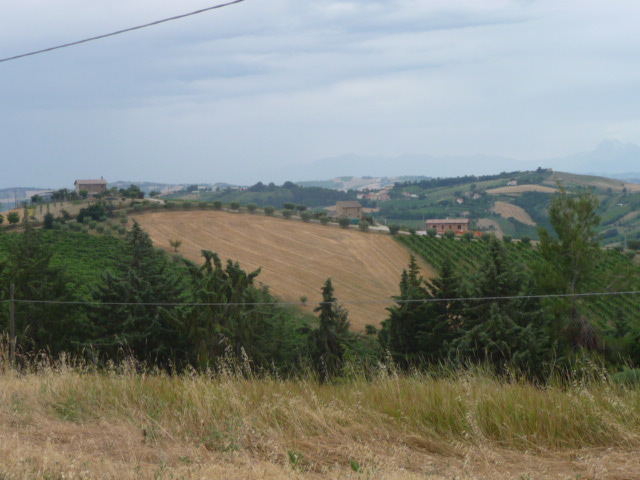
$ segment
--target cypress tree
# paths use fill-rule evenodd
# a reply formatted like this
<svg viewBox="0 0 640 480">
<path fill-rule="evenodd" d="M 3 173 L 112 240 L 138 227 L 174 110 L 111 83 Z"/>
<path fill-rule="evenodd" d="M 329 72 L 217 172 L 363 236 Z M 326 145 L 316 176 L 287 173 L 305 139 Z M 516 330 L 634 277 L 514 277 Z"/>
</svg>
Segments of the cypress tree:
<svg viewBox="0 0 640 480">
<path fill-rule="evenodd" d="M 329 277 L 322 288 L 322 302 L 313 310 L 319 315 L 319 324 L 317 329 L 311 331 L 309 335 L 309 343 L 311 358 L 321 381 L 325 382 L 339 373 L 343 365 L 345 349 L 350 344 L 348 313 L 344 308 L 338 305 L 331 279 Z"/>
</svg>

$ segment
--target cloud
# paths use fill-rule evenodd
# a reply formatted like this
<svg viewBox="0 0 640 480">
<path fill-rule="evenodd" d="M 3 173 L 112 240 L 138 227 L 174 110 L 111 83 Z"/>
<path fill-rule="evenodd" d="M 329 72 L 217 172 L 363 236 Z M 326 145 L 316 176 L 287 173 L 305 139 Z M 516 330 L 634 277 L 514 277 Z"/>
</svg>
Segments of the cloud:
<svg viewBox="0 0 640 480">
<path fill-rule="evenodd" d="M 0 182 L 12 183 L 54 165 L 69 165 L 63 175 L 73 178 L 77 170 L 109 171 L 108 175 L 122 179 L 150 174 L 153 180 L 220 181 L 237 173 L 240 162 L 250 171 L 269 165 L 301 164 L 347 152 L 392 156 L 407 152 L 447 155 L 493 154 L 525 159 L 562 155 L 590 149 L 613 132 L 627 141 L 640 142 L 637 111 L 640 70 L 635 49 L 640 40 L 635 23 L 640 9 L 636 2 L 622 1 L 614 5 L 568 1 L 464 0 L 318 0 L 310 3 L 291 0 L 247 0 L 241 4 L 153 28 L 0 65 L 0 147 L 5 159 L 19 159 L 29 170 L 12 169 Z M 116 0 L 107 3 L 72 0 L 49 1 L 0 2 L 0 58 L 213 5 L 203 0 L 185 2 Z M 465 164 L 451 167 L 464 174 Z"/>
</svg>

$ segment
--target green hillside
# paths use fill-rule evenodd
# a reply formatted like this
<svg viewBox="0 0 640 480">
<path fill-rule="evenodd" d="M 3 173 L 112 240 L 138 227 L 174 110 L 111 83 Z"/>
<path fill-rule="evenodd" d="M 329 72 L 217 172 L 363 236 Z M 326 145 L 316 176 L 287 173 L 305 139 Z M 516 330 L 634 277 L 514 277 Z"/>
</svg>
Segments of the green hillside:
<svg viewBox="0 0 640 480">
<path fill-rule="evenodd" d="M 614 354 L 624 335 L 623 330 L 640 326 L 640 295 L 616 295 L 588 296 L 580 298 L 579 303 L 581 310 L 586 313 L 588 321 L 597 327 L 599 331 L 607 340 L 607 345 L 611 346 Z M 426 236 L 411 235 L 396 237 L 426 261 L 438 269 L 442 268 L 446 261 L 450 261 L 461 271 L 467 272 L 475 269 L 478 261 L 486 256 L 489 241 L 439 238 Z M 625 292 L 640 291 L 640 268 L 632 262 L 628 256 L 614 249 L 602 249 L 595 269 L 596 275 L 590 280 L 587 291 L 592 292 Z M 509 257 L 514 264 L 525 265 L 528 270 L 541 272 L 545 268 L 543 259 L 538 248 L 534 244 L 522 242 L 505 242 Z"/>
<path fill-rule="evenodd" d="M 499 230 L 498 233 L 518 238 L 526 236 L 537 239 L 537 226 L 550 228 L 546 210 L 555 189 L 561 185 L 570 192 L 587 189 L 593 192 L 600 202 L 598 212 L 602 220 L 598 230 L 603 244 L 624 244 L 625 239 L 640 239 L 640 185 L 607 178 L 538 169 L 532 172 L 510 172 L 489 176 L 471 176 L 397 183 L 391 191 L 391 200 L 379 204 L 379 217 L 386 219 L 387 223 L 403 223 L 418 229 L 424 229 L 424 220 L 432 218 L 470 217 L 478 230 Z M 512 216 L 504 212 L 504 203 L 515 206 L 520 215 Z M 535 225 L 522 220 L 528 215 Z"/>
</svg>

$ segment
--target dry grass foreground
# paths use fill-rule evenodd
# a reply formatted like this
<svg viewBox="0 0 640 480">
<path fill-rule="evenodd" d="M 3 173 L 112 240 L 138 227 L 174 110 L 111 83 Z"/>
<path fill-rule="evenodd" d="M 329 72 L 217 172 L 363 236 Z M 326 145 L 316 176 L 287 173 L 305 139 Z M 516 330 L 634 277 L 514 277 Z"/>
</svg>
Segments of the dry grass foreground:
<svg viewBox="0 0 640 480">
<path fill-rule="evenodd" d="M 410 252 L 388 235 L 361 232 L 332 226 L 264 216 L 260 214 L 235 214 L 218 211 L 146 212 L 133 217 L 151 237 L 155 245 L 170 250 L 169 239 L 181 240 L 180 254 L 198 263 L 202 263 L 201 250 L 206 249 L 218 253 L 224 261 L 231 259 L 238 262 L 246 270 L 262 269 L 257 281 L 269 286 L 271 292 L 285 301 L 300 302 L 300 297 L 307 296 L 309 312 L 321 299 L 321 286 L 331 276 L 337 299 L 347 308 L 353 329 L 360 332 L 366 324 L 378 324 L 387 317 L 386 307 L 392 304 L 392 296 L 398 294 L 401 272 L 408 264 Z M 429 276 L 432 272 L 423 264 L 423 275 Z"/>
<path fill-rule="evenodd" d="M 26 374 L 0 373 L 0 479 L 12 479 L 277 479 L 284 478 L 317 479 L 560 479 L 637 480 L 639 472 L 640 391 L 613 389 L 604 384 L 541 388 L 514 381 L 504 383 L 485 375 L 461 372 L 446 379 L 417 375 L 399 376 L 382 368 L 368 382 L 356 377 L 335 385 L 322 385 L 312 379 L 286 380 L 228 373 L 214 376 L 194 373 L 174 376 L 135 373 L 135 367 L 99 373 L 57 365 Z"/>
<path fill-rule="evenodd" d="M 523 208 L 513 204 L 505 202 L 496 201 L 491 210 L 506 218 L 513 218 L 520 222 L 531 226 L 535 226 L 536 224 L 527 212 Z"/>
</svg>

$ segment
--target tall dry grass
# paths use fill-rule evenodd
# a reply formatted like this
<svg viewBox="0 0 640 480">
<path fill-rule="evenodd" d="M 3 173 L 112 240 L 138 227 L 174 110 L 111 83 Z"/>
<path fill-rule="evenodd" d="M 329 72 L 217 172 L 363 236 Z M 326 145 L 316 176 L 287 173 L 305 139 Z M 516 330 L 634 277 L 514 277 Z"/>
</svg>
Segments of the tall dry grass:
<svg viewBox="0 0 640 480">
<path fill-rule="evenodd" d="M 573 381 L 556 380 L 538 387 L 518 378 L 500 379 L 484 370 L 444 371 L 437 375 L 421 373 L 400 374 L 384 364 L 366 372 L 353 369 L 349 377 L 333 384 L 319 384 L 312 375 L 291 379 L 252 374 L 249 364 L 230 364 L 216 372 L 150 373 L 131 362 L 98 371 L 89 366 L 65 361 L 35 360 L 19 373 L 7 367 L 6 354 L 0 353 L 0 478 L 472 478 L 573 478 L 577 475 L 604 475 L 615 471 L 618 479 L 640 467 L 634 451 L 640 444 L 640 390 L 610 385 L 604 373 L 594 368 L 589 374 L 575 375 Z"/>
</svg>

